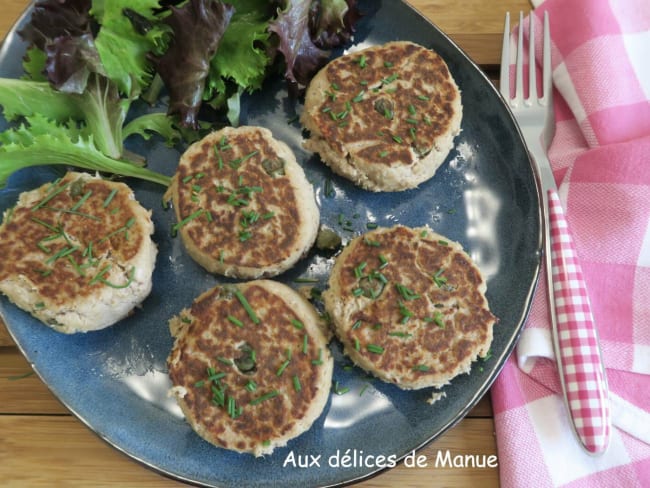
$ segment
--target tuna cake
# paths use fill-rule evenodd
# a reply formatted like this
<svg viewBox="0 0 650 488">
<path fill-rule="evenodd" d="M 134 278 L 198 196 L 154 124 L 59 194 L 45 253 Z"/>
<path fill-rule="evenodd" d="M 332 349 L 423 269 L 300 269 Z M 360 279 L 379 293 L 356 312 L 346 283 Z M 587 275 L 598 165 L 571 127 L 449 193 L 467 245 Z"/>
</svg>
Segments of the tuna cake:
<svg viewBox="0 0 650 488">
<path fill-rule="evenodd" d="M 312 185 L 308 182 L 301 166 L 296 162 L 294 154 L 286 144 L 273 138 L 271 132 L 263 127 L 227 128 L 212 133 L 189 147 L 182 156 L 166 197 L 172 200 L 177 219 L 174 229 L 179 233 L 190 256 L 210 272 L 232 277 L 247 279 L 274 276 L 290 268 L 307 253 L 315 241 L 319 224 L 319 214 Z"/>
<path fill-rule="evenodd" d="M 126 184 L 108 181 L 84 173 L 68 172 L 63 178 L 20 195 L 16 205 L 5 212 L 0 232 L 0 289 L 12 302 L 55 330 L 67 334 L 101 329 L 113 324 L 126 316 L 147 297 L 151 290 L 157 248 L 151 238 L 154 229 L 150 213 L 137 202 L 132 191 Z"/>
<path fill-rule="evenodd" d="M 460 373 L 469 372 L 472 361 L 487 355 L 492 339 L 492 330 L 497 318 L 490 312 L 485 295 L 486 283 L 479 270 L 459 244 L 435 233 L 427 227 L 415 228 L 396 226 L 374 230 L 352 240 L 336 259 L 329 281 L 329 288 L 323 294 L 325 307 L 332 320 L 337 337 L 341 340 L 345 352 L 357 365 L 381 379 L 395 384 L 404 389 L 418 389 L 431 386 L 440 387 Z"/>
<path fill-rule="evenodd" d="M 200 295 L 191 306 L 170 321 L 170 330 L 176 339 L 168 360 L 169 374 L 173 385 L 171 390 L 192 428 L 205 440 L 217 446 L 258 456 L 268 454 L 308 429 L 321 414 L 328 400 L 332 377 L 333 361 L 315 309 L 291 287 L 271 280 L 256 280 L 234 285 L 217 286 Z"/>
<path fill-rule="evenodd" d="M 413 188 L 432 177 L 454 145 L 454 137 L 460 132 L 462 113 L 460 92 L 443 59 L 433 51 L 411 42 L 398 41 L 372 47 L 336 58 L 318 72 L 307 89 L 301 122 L 310 133 L 304 144 L 306 149 L 318 153 L 323 162 L 335 172 L 365 189 L 375 191 L 400 191 Z"/>
</svg>

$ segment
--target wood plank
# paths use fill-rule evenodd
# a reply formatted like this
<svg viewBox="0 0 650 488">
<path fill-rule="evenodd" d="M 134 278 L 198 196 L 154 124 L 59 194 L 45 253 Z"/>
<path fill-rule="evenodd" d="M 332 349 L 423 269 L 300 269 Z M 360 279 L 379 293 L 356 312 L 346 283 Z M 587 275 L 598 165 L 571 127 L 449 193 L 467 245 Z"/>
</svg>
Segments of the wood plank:
<svg viewBox="0 0 650 488">
<path fill-rule="evenodd" d="M 13 25 L 20 15 L 26 8 L 29 2 L 26 0 L 2 0 L 2 7 L 3 13 L 0 17 L 0 44 L 4 38 L 6 33 Z"/>
<path fill-rule="evenodd" d="M 483 0 L 457 0 L 452 3 L 448 0 L 411 0 L 407 1 L 446 34 L 466 52 L 471 59 L 481 66 L 493 66 L 499 64 L 504 18 L 507 11 L 518 13 L 519 11 L 528 12 L 531 8 L 530 0 L 499 0 L 499 2 L 491 2 Z"/>
<path fill-rule="evenodd" d="M 106 487 L 123 484 L 132 487 L 164 487 L 181 486 L 181 484 L 163 477 L 145 468 L 101 441 L 87 428 L 68 416 L 19 416 L 0 416 L 0 478 L 5 486 L 81 486 Z M 402 464 L 358 485 L 365 488 L 384 488 L 396 486 L 408 486 L 414 488 L 431 488 L 433 479 L 444 479 L 445 487 L 458 488 L 477 485 L 487 488 L 498 486 L 498 468 L 468 468 L 436 466 L 436 460 L 439 455 L 444 457 L 449 450 L 450 456 L 471 456 L 477 460 L 483 456 L 496 455 L 496 447 L 493 431 L 493 425 L 491 419 L 467 419 L 438 440 L 417 453 L 427 463 L 426 467 L 407 467 Z"/>
<path fill-rule="evenodd" d="M 14 346 L 15 344 L 8 332 L 4 323 L 0 317 L 0 347 L 9 346 Z"/>
<path fill-rule="evenodd" d="M 14 347 L 0 347 L 0 414 L 67 414 L 68 410 L 61 404 L 34 372 L 20 352 Z"/>
</svg>

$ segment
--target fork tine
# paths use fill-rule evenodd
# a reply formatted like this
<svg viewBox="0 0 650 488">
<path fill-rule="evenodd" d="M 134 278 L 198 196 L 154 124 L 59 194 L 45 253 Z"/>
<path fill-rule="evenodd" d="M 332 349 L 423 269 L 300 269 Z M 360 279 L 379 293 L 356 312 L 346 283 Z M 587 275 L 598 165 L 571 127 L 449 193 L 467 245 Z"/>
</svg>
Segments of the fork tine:
<svg viewBox="0 0 650 488">
<path fill-rule="evenodd" d="M 515 76 L 515 95 L 514 100 L 516 105 L 520 105 L 523 100 L 523 28 L 523 12 L 520 12 L 519 16 L 519 20 L 517 46 Z"/>
<path fill-rule="evenodd" d="M 543 74 L 542 78 L 543 88 L 543 99 L 544 103 L 550 103 L 550 99 L 552 91 L 552 77 L 551 54 L 550 36 L 549 17 L 548 12 L 545 12 L 544 18 L 543 45 Z"/>
<path fill-rule="evenodd" d="M 500 91 L 505 100 L 510 100 L 510 23 L 510 13 L 506 12 L 503 39 L 500 70 Z"/>
<path fill-rule="evenodd" d="M 528 100 L 531 102 L 535 101 L 538 97 L 536 78 L 535 53 L 535 46 L 534 17 L 531 13 L 529 17 L 529 89 Z"/>
</svg>

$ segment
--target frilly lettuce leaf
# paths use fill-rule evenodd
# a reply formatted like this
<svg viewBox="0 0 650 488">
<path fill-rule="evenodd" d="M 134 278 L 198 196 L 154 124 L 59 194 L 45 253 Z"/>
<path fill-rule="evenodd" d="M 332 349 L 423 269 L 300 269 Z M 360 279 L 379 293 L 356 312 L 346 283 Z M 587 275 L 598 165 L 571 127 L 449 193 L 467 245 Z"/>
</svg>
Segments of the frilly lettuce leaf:
<svg viewBox="0 0 650 488">
<path fill-rule="evenodd" d="M 148 53 L 161 53 L 166 45 L 166 30 L 158 21 L 155 12 L 160 6 L 158 0 L 93 0 L 91 13 L 101 26 L 95 38 L 96 45 L 107 75 L 118 87 L 121 93 L 130 98 L 138 96 L 151 81 L 153 69 L 148 58 Z"/>
<path fill-rule="evenodd" d="M 182 126 L 197 128 L 199 124 L 197 116 L 202 102 L 206 79 L 210 68 L 210 61 L 217 51 L 220 42 L 234 12 L 234 7 L 219 1 L 203 0 L 190 0 L 181 7 L 170 7 L 171 13 L 164 21 L 171 29 L 173 37 L 166 52 L 161 56 L 154 58 L 157 70 L 164 82 L 169 94 L 168 115 L 178 115 Z"/>
<path fill-rule="evenodd" d="M 309 21 L 310 35 L 316 45 L 321 48 L 328 49 L 336 47 L 349 42 L 354 31 L 354 26 L 361 17 L 360 13 L 356 6 L 356 0 L 324 0 L 322 1 L 312 1 Z"/>
<path fill-rule="evenodd" d="M 80 128 L 73 122 L 59 124 L 41 115 L 25 116 L 25 122 L 19 126 L 0 133 L 0 187 L 5 186 L 8 178 L 13 172 L 26 167 L 44 165 L 70 165 L 93 171 L 105 172 L 142 179 L 168 186 L 170 182 L 169 177 L 131 163 L 108 157 L 95 145 L 93 135 L 82 127 Z"/>
<path fill-rule="evenodd" d="M 308 84 L 310 78 L 329 60 L 329 52 L 316 46 L 311 37 L 309 26 L 310 2 L 302 0 L 288 0 L 286 8 L 278 11 L 277 18 L 270 23 L 269 30 L 275 33 L 279 38 L 278 50 L 283 54 L 286 64 L 285 76 L 289 81 L 297 84 L 302 87 Z"/>
<path fill-rule="evenodd" d="M 216 53 L 211 59 L 209 76 L 205 98 L 209 100 L 215 92 L 222 93 L 226 91 L 226 81 L 231 81 L 247 91 L 251 92 L 260 88 L 267 73 L 267 68 L 271 60 L 268 54 L 270 33 L 268 31 L 269 16 L 265 8 L 269 3 L 265 0 L 234 0 L 230 3 L 235 7 L 235 12 L 222 38 Z"/>
<path fill-rule="evenodd" d="M 18 33 L 25 41 L 36 46 L 43 51 L 47 43 L 62 35 L 74 37 L 90 33 L 93 22 L 89 12 L 92 0 L 42 0 L 35 3 L 32 12 L 30 22 L 22 29 Z"/>
</svg>

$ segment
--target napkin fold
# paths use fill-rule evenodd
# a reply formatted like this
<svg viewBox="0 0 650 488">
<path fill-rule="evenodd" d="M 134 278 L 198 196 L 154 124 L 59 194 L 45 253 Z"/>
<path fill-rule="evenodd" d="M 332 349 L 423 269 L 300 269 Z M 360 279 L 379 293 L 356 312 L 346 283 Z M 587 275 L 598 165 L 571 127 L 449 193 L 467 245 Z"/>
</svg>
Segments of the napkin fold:
<svg viewBox="0 0 650 488">
<path fill-rule="evenodd" d="M 593 457 L 582 451 L 572 432 L 570 420 L 561 395 L 561 388 L 553 351 L 545 277 L 542 273 L 521 340 L 491 390 L 493 403 L 502 487 L 577 487 L 650 486 L 650 64 L 647 52 L 650 47 L 650 3 L 644 0 L 533 0 L 536 31 L 541 32 L 544 12 L 549 11 L 551 29 L 556 130 L 549 153 L 565 212 L 581 263 L 599 335 L 609 385 L 613 427 L 609 449 L 603 456 Z M 537 36 L 536 58 L 541 60 L 541 36 Z"/>
</svg>

